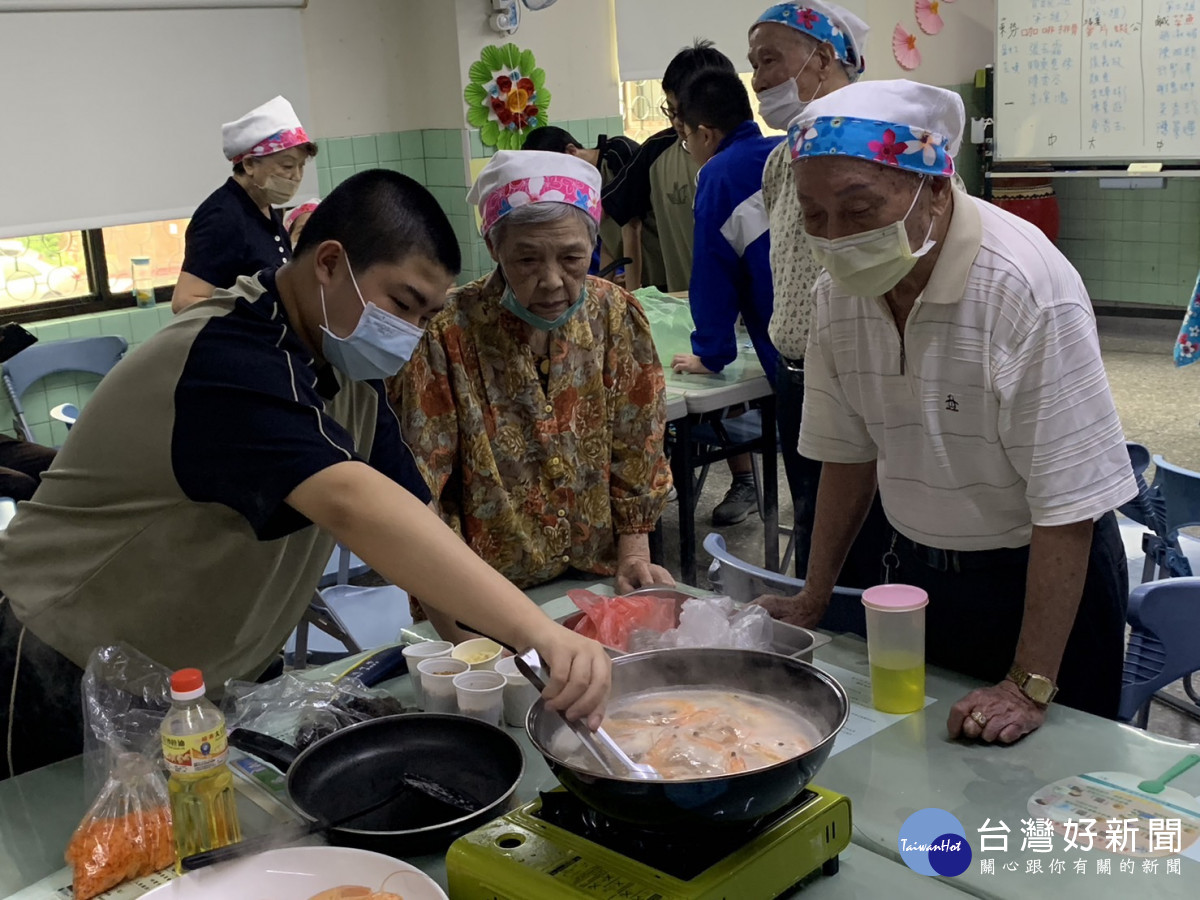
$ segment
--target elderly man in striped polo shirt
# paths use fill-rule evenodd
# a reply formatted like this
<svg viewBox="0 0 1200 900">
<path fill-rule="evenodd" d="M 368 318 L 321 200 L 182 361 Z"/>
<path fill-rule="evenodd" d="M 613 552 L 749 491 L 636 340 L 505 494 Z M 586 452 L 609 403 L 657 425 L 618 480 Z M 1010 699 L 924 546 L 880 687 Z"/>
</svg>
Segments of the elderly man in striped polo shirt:
<svg viewBox="0 0 1200 900">
<path fill-rule="evenodd" d="M 815 317 L 806 354 L 807 377 L 799 451 L 824 463 L 806 586 L 796 597 L 762 599 L 772 613 L 795 623 L 814 624 L 827 606 L 837 573 L 877 487 L 896 535 L 887 558 L 890 578 L 927 589 L 927 660 L 992 683 L 956 703 L 947 722 L 950 735 L 1010 743 L 1040 726 L 1051 699 L 1111 718 L 1119 702 L 1127 581 L 1125 557 L 1112 510 L 1136 494 L 1121 429 L 1102 364 L 1093 313 L 1080 276 L 1037 228 L 953 188 L 954 158 L 966 119 L 961 99 L 950 91 L 906 81 L 854 83 L 810 104 L 788 133 L 808 243 L 826 271 L 816 285 Z"/>
</svg>

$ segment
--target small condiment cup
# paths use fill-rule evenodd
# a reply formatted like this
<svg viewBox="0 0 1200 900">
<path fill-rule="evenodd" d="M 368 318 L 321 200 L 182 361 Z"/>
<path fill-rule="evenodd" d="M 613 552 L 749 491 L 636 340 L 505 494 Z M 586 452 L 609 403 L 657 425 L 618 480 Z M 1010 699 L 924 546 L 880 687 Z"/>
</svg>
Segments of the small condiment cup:
<svg viewBox="0 0 1200 900">
<path fill-rule="evenodd" d="M 417 709 L 424 709 L 424 695 L 419 674 L 416 670 L 417 665 L 423 659 L 449 657 L 454 645 L 448 641 L 422 641 L 407 646 L 401 651 L 407 662 L 414 692 L 415 701 Z"/>
<path fill-rule="evenodd" d="M 469 670 L 469 666 L 463 661 L 447 657 L 420 660 L 417 666 L 424 696 L 425 712 L 454 713 L 458 711 L 454 679 Z"/>
<path fill-rule="evenodd" d="M 488 638 L 478 638 L 465 641 L 455 646 L 451 653 L 451 657 L 467 662 L 472 670 L 493 670 L 497 660 L 501 657 L 502 649 L 500 644 Z"/>
<path fill-rule="evenodd" d="M 503 708 L 503 695 L 506 684 L 505 676 L 494 671 L 468 671 L 454 677 L 453 682 L 457 696 L 458 709 L 461 714 L 495 725 L 499 725 Z"/>
<path fill-rule="evenodd" d="M 517 669 L 515 657 L 508 656 L 498 660 L 494 670 L 505 677 L 506 682 L 503 699 L 504 719 L 507 725 L 515 727 L 524 726 L 529 709 L 539 697 L 538 689 Z"/>
</svg>

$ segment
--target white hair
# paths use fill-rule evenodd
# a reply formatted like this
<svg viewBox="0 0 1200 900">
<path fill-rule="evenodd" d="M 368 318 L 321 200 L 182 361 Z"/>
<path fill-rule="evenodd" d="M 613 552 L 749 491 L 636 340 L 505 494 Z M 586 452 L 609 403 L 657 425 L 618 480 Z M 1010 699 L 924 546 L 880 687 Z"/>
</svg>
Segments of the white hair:
<svg viewBox="0 0 1200 900">
<path fill-rule="evenodd" d="M 554 202 L 539 202 L 525 205 L 514 209 L 495 223 L 487 234 L 493 246 L 499 247 L 510 229 L 545 224 L 561 221 L 574 213 L 587 226 L 589 246 L 594 246 L 598 238 L 599 226 L 593 217 L 578 207 L 564 203 Z"/>
</svg>

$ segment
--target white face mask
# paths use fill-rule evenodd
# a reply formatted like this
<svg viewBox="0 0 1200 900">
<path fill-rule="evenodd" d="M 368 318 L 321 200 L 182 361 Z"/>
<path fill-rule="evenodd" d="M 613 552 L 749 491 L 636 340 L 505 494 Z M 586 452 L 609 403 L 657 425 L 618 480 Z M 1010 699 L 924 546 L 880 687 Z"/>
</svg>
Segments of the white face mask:
<svg viewBox="0 0 1200 900">
<path fill-rule="evenodd" d="M 355 382 L 389 378 L 397 374 L 409 359 L 424 333 L 422 329 L 365 301 L 347 259 L 347 264 L 353 284 L 364 309 L 353 332 L 345 338 L 338 337 L 329 330 L 323 285 L 319 286 L 321 301 L 325 322 L 322 326 L 322 353 L 326 360 Z"/>
<path fill-rule="evenodd" d="M 926 255 L 937 243 L 930 239 L 934 224 L 932 219 L 921 249 L 912 251 L 906 228 L 906 220 L 914 208 L 925 182 L 924 176 L 903 219 L 884 227 L 840 238 L 829 239 L 811 235 L 805 235 L 816 261 L 826 269 L 835 283 L 843 290 L 854 296 L 869 297 L 882 296 L 896 286 L 915 266 L 919 258 Z"/>
<path fill-rule="evenodd" d="M 757 93 L 760 114 L 763 119 L 772 129 L 786 131 L 794 120 L 802 114 L 805 108 L 815 97 L 819 87 L 807 101 L 800 98 L 797 80 L 819 48 L 814 48 L 797 73 L 780 84 Z"/>
</svg>

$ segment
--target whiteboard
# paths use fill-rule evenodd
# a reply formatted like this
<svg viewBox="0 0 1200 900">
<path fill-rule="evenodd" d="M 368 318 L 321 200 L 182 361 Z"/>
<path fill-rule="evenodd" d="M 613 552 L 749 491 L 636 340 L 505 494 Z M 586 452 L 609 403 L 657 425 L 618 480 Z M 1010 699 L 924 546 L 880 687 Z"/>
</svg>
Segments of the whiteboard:
<svg viewBox="0 0 1200 900">
<path fill-rule="evenodd" d="M 1005 0 L 997 5 L 994 129 L 996 159 L 1087 162 L 1196 160 L 1200 155 L 1200 90 L 1200 0 L 1106 0 Z"/>
</svg>

